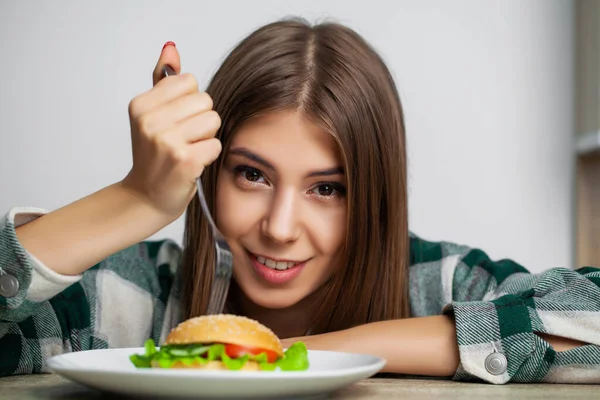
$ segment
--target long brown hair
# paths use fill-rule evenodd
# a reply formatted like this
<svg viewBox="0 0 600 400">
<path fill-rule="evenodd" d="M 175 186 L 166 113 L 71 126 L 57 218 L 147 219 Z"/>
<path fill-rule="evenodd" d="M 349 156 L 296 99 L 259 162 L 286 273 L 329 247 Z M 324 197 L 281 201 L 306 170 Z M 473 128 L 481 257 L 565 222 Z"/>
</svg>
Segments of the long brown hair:
<svg viewBox="0 0 600 400">
<path fill-rule="evenodd" d="M 348 217 L 343 264 L 326 284 L 314 305 L 312 333 L 328 332 L 370 322 L 408 317 L 410 313 L 408 297 L 408 269 L 409 251 L 405 140 L 403 113 L 394 81 L 380 56 L 353 30 L 335 23 L 324 23 L 313 26 L 301 19 L 289 19 L 269 24 L 255 31 L 237 45 L 224 61 L 206 89 L 223 121 L 217 136 L 224 144 L 220 158 L 206 169 L 202 176 L 209 206 L 214 214 L 217 179 L 232 137 L 242 124 L 257 115 L 275 111 L 298 110 L 331 134 L 338 142 L 343 158 L 347 182 Z M 214 250 L 209 227 L 195 198 L 187 209 L 183 259 L 184 293 L 184 313 L 187 318 L 206 313 L 214 266 Z"/>
</svg>

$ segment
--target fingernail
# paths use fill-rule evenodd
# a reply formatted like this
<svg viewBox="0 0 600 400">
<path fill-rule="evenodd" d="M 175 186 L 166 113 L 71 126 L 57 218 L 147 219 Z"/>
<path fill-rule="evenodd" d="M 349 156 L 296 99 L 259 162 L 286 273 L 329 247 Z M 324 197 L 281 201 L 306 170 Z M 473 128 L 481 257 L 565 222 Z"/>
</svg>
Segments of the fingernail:
<svg viewBox="0 0 600 400">
<path fill-rule="evenodd" d="M 169 41 L 165 43 L 162 49 L 163 51 L 167 46 L 171 46 L 176 47 L 176 44 L 174 42 L 170 41 Z"/>
</svg>

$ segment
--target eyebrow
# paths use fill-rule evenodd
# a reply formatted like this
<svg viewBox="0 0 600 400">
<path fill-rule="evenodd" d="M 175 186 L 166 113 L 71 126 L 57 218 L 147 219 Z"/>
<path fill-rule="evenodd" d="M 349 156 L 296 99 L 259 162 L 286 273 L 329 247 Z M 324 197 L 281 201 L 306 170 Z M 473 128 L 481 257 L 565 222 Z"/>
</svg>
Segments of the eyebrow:
<svg viewBox="0 0 600 400">
<path fill-rule="evenodd" d="M 269 162 L 263 158 L 246 148 L 234 148 L 229 150 L 229 154 L 242 156 L 263 166 L 273 171 L 276 171 L 276 168 Z M 314 177 L 322 177 L 336 175 L 343 175 L 344 171 L 343 167 L 339 166 L 331 168 L 322 170 L 313 171 L 306 175 L 307 178 Z"/>
</svg>

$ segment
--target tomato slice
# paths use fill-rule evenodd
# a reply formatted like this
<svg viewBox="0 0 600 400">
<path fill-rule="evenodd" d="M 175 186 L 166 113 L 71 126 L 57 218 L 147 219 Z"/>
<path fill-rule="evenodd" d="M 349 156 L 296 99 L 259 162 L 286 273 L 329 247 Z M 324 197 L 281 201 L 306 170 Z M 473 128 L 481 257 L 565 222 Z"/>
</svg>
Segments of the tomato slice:
<svg viewBox="0 0 600 400">
<path fill-rule="evenodd" d="M 232 344 L 225 344 L 225 351 L 228 356 L 232 358 L 237 358 L 241 357 L 246 354 L 259 355 L 257 354 L 266 353 L 268 362 L 272 363 L 276 361 L 278 357 L 277 353 L 273 351 L 259 348 L 243 346 Z"/>
</svg>

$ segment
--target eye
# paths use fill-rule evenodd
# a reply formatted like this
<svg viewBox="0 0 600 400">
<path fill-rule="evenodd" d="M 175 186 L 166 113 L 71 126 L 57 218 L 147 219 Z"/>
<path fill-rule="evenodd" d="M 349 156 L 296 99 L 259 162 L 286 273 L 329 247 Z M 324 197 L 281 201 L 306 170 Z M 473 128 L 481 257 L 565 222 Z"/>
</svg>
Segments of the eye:
<svg viewBox="0 0 600 400">
<path fill-rule="evenodd" d="M 324 196 L 329 196 L 333 195 L 336 191 L 332 184 L 322 184 L 317 187 L 318 194 Z"/>
<path fill-rule="evenodd" d="M 252 183 L 266 183 L 265 177 L 263 175 L 261 171 L 255 168 L 248 166 L 238 166 L 235 168 L 235 172 L 238 177 L 239 178 Z"/>
<path fill-rule="evenodd" d="M 244 171 L 242 171 L 242 176 L 243 176 L 249 181 L 253 182 L 257 182 L 262 178 L 262 174 L 258 170 L 249 168 Z"/>
<path fill-rule="evenodd" d="M 311 191 L 313 193 L 320 197 L 327 198 L 342 196 L 346 194 L 345 188 L 341 184 L 333 182 L 329 182 L 325 183 L 321 183 L 314 187 Z"/>
</svg>

